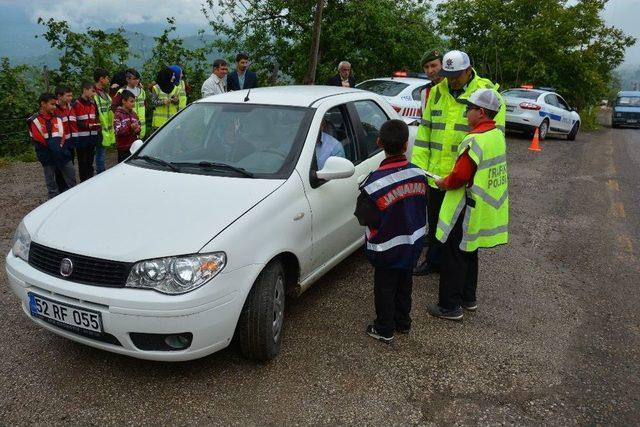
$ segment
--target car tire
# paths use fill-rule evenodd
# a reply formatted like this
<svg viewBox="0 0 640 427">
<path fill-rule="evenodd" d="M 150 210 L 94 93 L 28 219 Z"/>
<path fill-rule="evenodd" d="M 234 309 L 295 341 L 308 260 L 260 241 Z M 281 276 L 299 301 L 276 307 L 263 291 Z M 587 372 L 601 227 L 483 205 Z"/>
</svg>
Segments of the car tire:
<svg viewBox="0 0 640 427">
<path fill-rule="evenodd" d="M 545 120 L 543 120 L 538 128 L 539 132 L 539 140 L 541 141 L 546 139 L 549 129 L 549 122 L 546 118 Z"/>
<path fill-rule="evenodd" d="M 242 355 L 247 358 L 260 361 L 267 361 L 276 357 L 280 350 L 282 340 L 286 283 L 286 278 L 283 266 L 278 260 L 268 264 L 260 273 L 246 299 L 239 319 L 236 332 Z"/>
<path fill-rule="evenodd" d="M 574 141 L 575 140 L 578 133 L 579 127 L 579 122 L 575 122 L 571 130 L 567 136 L 567 140 L 572 141 Z"/>
</svg>

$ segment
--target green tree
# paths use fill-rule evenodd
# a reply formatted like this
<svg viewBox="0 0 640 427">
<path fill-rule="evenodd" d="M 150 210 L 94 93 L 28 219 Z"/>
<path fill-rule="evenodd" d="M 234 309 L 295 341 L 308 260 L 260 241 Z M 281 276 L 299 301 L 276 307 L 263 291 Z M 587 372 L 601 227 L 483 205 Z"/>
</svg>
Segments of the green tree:
<svg viewBox="0 0 640 427">
<path fill-rule="evenodd" d="M 0 157 L 17 157 L 27 161 L 35 158 L 29 139 L 26 118 L 37 111 L 37 97 L 42 90 L 42 83 L 37 79 L 38 71 L 26 65 L 12 66 L 6 57 L 0 61 L 0 90 L 3 95 L 0 99 L 0 134 Z"/>
<path fill-rule="evenodd" d="M 429 3 L 416 0 L 327 0 L 322 13 L 321 30 L 316 81 L 322 82 L 335 73 L 339 61 L 348 59 L 352 64 L 357 80 L 386 75 L 399 68 L 419 69 L 419 59 L 426 50 L 435 47 L 443 47 L 443 41 L 435 35 L 435 26 L 431 16 Z M 300 83 L 309 67 L 313 21 L 318 0 L 301 0 L 294 2 L 283 0 L 207 0 L 203 10 L 213 29 L 220 37 L 215 45 L 226 52 L 248 51 L 254 63 L 253 67 L 264 80 L 271 76 L 275 65 L 285 76 L 280 82 L 286 82 L 287 76 Z"/>
<path fill-rule="evenodd" d="M 192 101 L 200 97 L 200 88 L 205 79 L 209 76 L 211 67 L 207 60 L 207 55 L 212 51 L 213 46 L 205 41 L 203 37 L 204 32 L 200 30 L 199 35 L 203 46 L 193 49 L 189 49 L 184 46 L 183 39 L 174 36 L 176 29 L 175 19 L 172 17 L 167 18 L 167 26 L 159 37 L 154 37 L 155 45 L 152 50 L 151 55 L 144 63 L 143 68 L 143 77 L 148 81 L 153 81 L 156 77 L 157 72 L 167 66 L 175 64 L 180 65 L 186 75 L 188 83 L 194 88 L 189 96 L 189 101 Z"/>
<path fill-rule="evenodd" d="M 612 70 L 622 62 L 626 48 L 634 44 L 635 39 L 624 34 L 621 30 L 606 26 L 600 14 L 608 0 L 581 0 L 574 2 L 563 0 L 451 0 L 438 5 L 436 11 L 440 22 L 437 28 L 449 39 L 452 46 L 463 50 L 470 54 L 476 68 L 483 75 L 499 83 L 506 88 L 531 83 L 541 86 L 553 86 L 574 105 L 580 108 L 594 104 L 607 96 L 612 76 Z"/>
<path fill-rule="evenodd" d="M 106 69 L 113 73 L 117 70 L 124 68 L 126 60 L 130 57 L 128 40 L 121 34 L 124 30 L 120 28 L 117 32 L 108 33 L 102 30 L 89 27 L 83 32 L 73 32 L 68 23 L 63 20 L 59 21 L 52 18 L 46 21 L 42 18 L 38 18 L 38 23 L 44 26 L 45 30 L 42 36 L 53 48 L 61 51 L 59 69 L 53 71 L 51 80 L 55 84 L 77 84 L 83 80 L 93 81 L 93 72 L 96 68 L 101 67 Z"/>
</svg>

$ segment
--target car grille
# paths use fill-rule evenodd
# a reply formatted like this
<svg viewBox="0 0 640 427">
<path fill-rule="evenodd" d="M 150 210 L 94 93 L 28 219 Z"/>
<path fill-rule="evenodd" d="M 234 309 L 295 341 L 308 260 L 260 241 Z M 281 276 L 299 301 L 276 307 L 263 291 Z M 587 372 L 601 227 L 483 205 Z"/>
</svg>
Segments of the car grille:
<svg viewBox="0 0 640 427">
<path fill-rule="evenodd" d="M 635 119 L 640 120 L 640 113 L 630 112 L 622 112 L 622 118 L 625 119 Z"/>
<path fill-rule="evenodd" d="M 130 270 L 133 264 L 100 259 L 70 253 L 51 248 L 32 242 L 30 246 L 29 257 L 29 264 L 35 268 L 46 273 L 69 281 L 91 285 L 107 287 L 124 287 Z M 73 270 L 70 276 L 64 278 L 60 272 L 61 259 L 69 258 L 73 264 Z"/>
</svg>

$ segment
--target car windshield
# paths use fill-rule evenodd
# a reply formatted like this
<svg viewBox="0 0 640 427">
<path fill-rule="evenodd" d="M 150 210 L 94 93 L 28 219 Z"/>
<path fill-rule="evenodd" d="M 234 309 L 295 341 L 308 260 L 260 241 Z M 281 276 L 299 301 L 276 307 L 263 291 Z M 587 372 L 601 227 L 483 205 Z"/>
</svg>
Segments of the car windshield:
<svg viewBox="0 0 640 427">
<path fill-rule="evenodd" d="M 616 105 L 619 106 L 627 106 L 640 107 L 640 96 L 621 96 L 623 97 L 618 97 L 617 100 Z"/>
<path fill-rule="evenodd" d="M 514 90 L 508 90 L 502 93 L 502 96 L 505 98 L 509 97 L 514 98 L 521 98 L 535 100 L 539 97 L 540 93 L 538 92 L 526 90 L 516 89 Z"/>
<path fill-rule="evenodd" d="M 144 147 L 128 162 L 140 166 L 172 170 L 176 172 L 234 176 L 269 178 L 286 178 L 292 172 L 304 142 L 313 113 L 313 109 L 296 107 L 265 105 L 214 103 L 195 103 L 180 113 L 154 134 Z"/>
<path fill-rule="evenodd" d="M 356 85 L 356 88 L 373 92 L 378 94 L 384 96 L 392 97 L 397 95 L 409 85 L 401 82 L 385 80 L 369 80 Z"/>
</svg>

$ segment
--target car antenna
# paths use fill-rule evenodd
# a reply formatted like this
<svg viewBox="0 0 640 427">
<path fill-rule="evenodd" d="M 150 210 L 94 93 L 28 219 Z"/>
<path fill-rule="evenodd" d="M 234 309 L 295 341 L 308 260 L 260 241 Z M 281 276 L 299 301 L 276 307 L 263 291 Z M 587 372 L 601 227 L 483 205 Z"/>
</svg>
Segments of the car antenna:
<svg viewBox="0 0 640 427">
<path fill-rule="evenodd" d="M 249 100 L 249 96 L 251 89 L 249 89 L 249 90 L 245 98 L 244 97 L 244 102 L 248 102 Z"/>
</svg>

